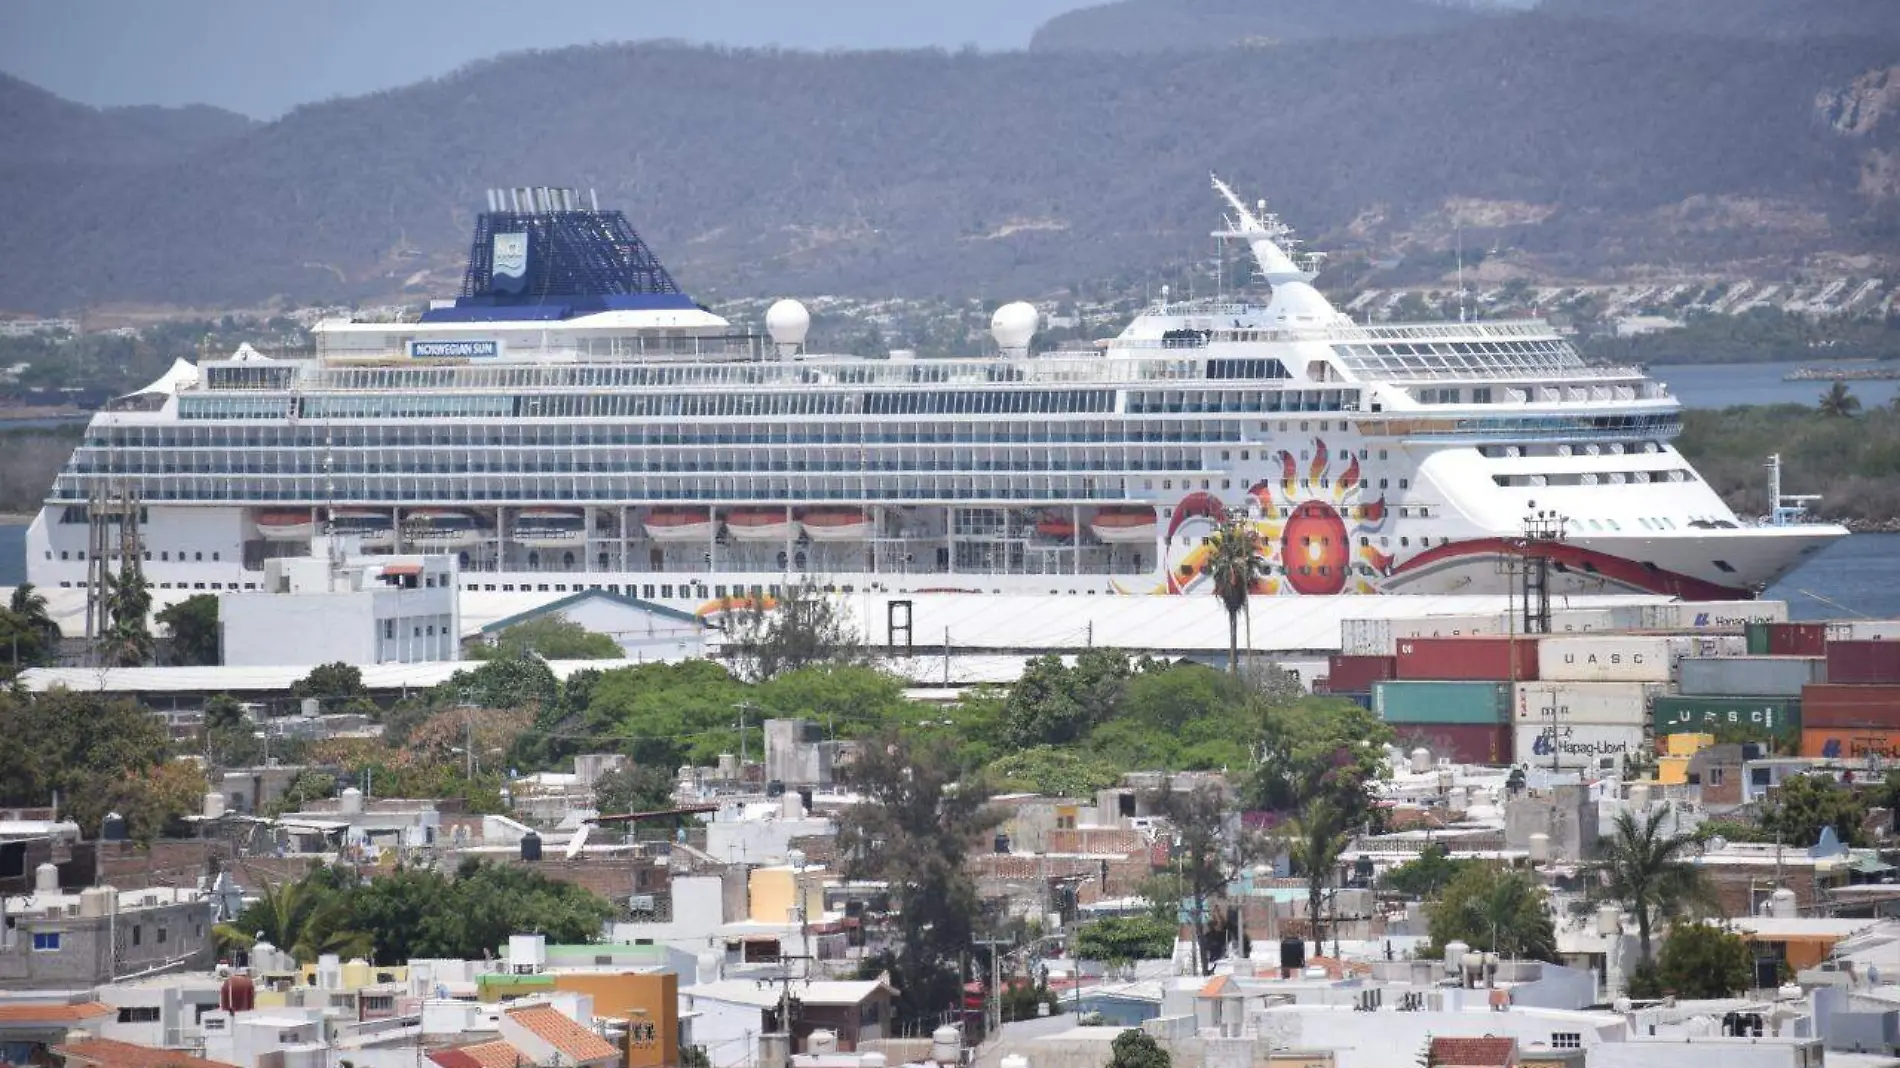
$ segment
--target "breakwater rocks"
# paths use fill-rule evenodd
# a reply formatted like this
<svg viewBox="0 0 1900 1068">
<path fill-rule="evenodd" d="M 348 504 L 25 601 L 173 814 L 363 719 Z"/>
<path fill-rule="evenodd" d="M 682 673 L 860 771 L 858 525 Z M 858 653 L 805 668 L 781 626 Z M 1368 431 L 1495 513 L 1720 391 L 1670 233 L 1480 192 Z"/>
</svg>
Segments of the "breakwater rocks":
<svg viewBox="0 0 1900 1068">
<path fill-rule="evenodd" d="M 1870 533 L 1889 534 L 1900 533 L 1900 517 L 1890 517 L 1879 519 L 1846 519 L 1838 521 L 1852 533 Z"/>
</svg>

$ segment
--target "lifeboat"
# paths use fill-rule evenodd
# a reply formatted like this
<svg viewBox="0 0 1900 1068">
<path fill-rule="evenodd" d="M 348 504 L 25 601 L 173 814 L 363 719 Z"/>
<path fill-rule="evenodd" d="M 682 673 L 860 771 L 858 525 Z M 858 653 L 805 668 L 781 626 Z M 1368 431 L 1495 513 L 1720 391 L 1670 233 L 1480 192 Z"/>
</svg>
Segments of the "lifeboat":
<svg viewBox="0 0 1900 1068">
<path fill-rule="evenodd" d="M 1076 531 L 1075 525 L 1069 518 L 1053 513 L 1045 513 L 1034 526 L 1035 534 L 1044 538 L 1064 542 L 1073 541 Z"/>
<path fill-rule="evenodd" d="M 585 537 L 585 514 L 581 509 L 565 508 L 531 508 L 521 510 L 515 517 L 513 540 L 520 545 L 561 547 L 574 544 Z"/>
<path fill-rule="evenodd" d="M 307 510 L 262 511 L 255 517 L 255 523 L 260 539 L 273 542 L 309 541 L 314 530 L 311 513 Z"/>
<path fill-rule="evenodd" d="M 330 530 L 333 535 L 355 538 L 361 546 L 369 547 L 389 545 L 393 540 L 393 523 L 389 512 L 373 509 L 338 508 L 332 511 L 330 517 Z"/>
<path fill-rule="evenodd" d="M 416 547 L 457 547 L 475 544 L 481 537 L 481 527 L 474 515 L 469 512 L 457 509 L 421 508 L 405 512 L 403 519 L 403 533 L 405 541 Z"/>
<path fill-rule="evenodd" d="M 864 541 L 872 538 L 875 532 L 875 523 L 872 517 L 866 513 L 855 509 L 818 509 L 805 512 L 799 519 L 806 535 L 814 542 Z"/>
<path fill-rule="evenodd" d="M 1153 545 L 1157 539 L 1156 514 L 1152 507 L 1140 506 L 1103 508 L 1090 519 L 1090 531 L 1098 541 L 1107 544 L 1140 544 Z"/>
<path fill-rule="evenodd" d="M 678 508 L 674 509 L 657 509 L 647 513 L 642 523 L 643 528 L 650 539 L 662 542 L 709 542 L 713 538 L 715 527 L 708 509 Z"/>
<path fill-rule="evenodd" d="M 796 526 L 782 509 L 766 509 L 762 510 L 744 510 L 728 512 L 723 518 L 728 533 L 736 540 L 751 542 L 784 542 L 796 537 L 797 531 Z"/>
</svg>

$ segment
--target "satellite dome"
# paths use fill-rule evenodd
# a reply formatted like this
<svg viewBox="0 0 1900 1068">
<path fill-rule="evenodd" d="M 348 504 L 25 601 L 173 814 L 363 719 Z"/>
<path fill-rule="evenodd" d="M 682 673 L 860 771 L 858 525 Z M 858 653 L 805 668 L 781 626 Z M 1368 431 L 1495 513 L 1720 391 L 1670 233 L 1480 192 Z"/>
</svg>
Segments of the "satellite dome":
<svg viewBox="0 0 1900 1068">
<path fill-rule="evenodd" d="M 773 304 L 766 313 L 766 328 L 774 343 L 782 347 L 796 347 L 803 344 L 807 336 L 810 323 L 810 314 L 801 302 L 791 299 L 781 299 Z"/>
<path fill-rule="evenodd" d="M 1029 342 L 1039 326 L 1040 316 L 1036 308 L 1027 302 L 1013 302 L 999 307 L 992 317 L 991 333 L 998 346 L 1006 353 L 1021 354 L 1026 352 Z"/>
</svg>

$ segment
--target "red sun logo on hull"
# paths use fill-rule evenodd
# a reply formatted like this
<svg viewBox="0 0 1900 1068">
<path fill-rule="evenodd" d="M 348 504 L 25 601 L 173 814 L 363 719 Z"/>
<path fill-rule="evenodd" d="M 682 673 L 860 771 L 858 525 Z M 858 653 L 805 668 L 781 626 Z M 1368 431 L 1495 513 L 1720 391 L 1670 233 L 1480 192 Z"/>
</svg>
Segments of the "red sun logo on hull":
<svg viewBox="0 0 1900 1068">
<path fill-rule="evenodd" d="M 1296 506 L 1284 524 L 1281 539 L 1281 558 L 1285 565 L 1285 581 L 1296 593 L 1306 595 L 1330 595 L 1339 593 L 1345 588 L 1350 568 L 1352 551 L 1344 522 L 1334 507 L 1327 503 L 1310 499 Z"/>
</svg>

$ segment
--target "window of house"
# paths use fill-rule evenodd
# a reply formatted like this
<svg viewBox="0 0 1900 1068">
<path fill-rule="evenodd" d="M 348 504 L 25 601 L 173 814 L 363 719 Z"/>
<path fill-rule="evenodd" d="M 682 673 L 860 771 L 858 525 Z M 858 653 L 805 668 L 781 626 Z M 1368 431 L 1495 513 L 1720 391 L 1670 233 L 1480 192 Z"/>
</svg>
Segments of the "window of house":
<svg viewBox="0 0 1900 1068">
<path fill-rule="evenodd" d="M 1551 1037 L 1551 1045 L 1553 1049 L 1576 1049 L 1581 1048 L 1581 1032 L 1552 1032 Z"/>
<path fill-rule="evenodd" d="M 142 926 L 136 924 L 132 926 L 131 935 L 131 942 L 133 946 L 139 946 L 142 942 Z"/>
<path fill-rule="evenodd" d="M 394 621 L 386 618 L 383 622 L 384 640 L 394 640 Z"/>
<path fill-rule="evenodd" d="M 61 947 L 61 932 L 34 932 L 33 937 L 33 949 L 40 952 L 51 951 L 58 951 Z"/>
<path fill-rule="evenodd" d="M 120 1007 L 117 1016 L 117 1022 L 122 1024 L 159 1022 L 160 1018 L 160 1008 L 153 1006 Z"/>
</svg>

